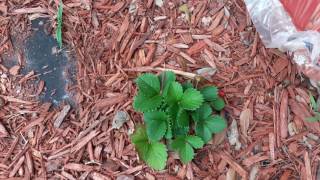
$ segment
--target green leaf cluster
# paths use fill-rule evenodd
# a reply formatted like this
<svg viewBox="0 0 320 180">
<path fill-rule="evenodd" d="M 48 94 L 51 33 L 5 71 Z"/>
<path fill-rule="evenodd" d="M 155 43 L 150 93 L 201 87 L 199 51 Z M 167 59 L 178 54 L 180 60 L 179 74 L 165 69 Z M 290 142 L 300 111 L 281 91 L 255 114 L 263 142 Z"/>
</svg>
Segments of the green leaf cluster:
<svg viewBox="0 0 320 180">
<path fill-rule="evenodd" d="M 138 128 L 132 136 L 132 141 L 135 146 L 140 158 L 144 161 L 151 167 L 157 170 L 164 169 L 166 164 L 168 154 L 167 153 L 168 149 L 176 151 L 183 163 L 188 163 L 194 158 L 195 150 L 201 148 L 212 138 L 212 134 L 218 133 L 224 130 L 227 126 L 225 119 L 218 115 L 212 113 L 222 110 L 225 105 L 224 100 L 219 96 L 217 87 L 213 86 L 204 87 L 199 90 L 194 87 L 192 83 L 184 83 L 183 85 L 176 81 L 176 77 L 174 73 L 170 71 L 166 71 L 157 76 L 153 74 L 149 73 L 142 74 L 135 80 L 138 88 L 138 93 L 134 98 L 133 107 L 136 111 L 144 113 L 144 119 L 145 125 Z"/>
</svg>

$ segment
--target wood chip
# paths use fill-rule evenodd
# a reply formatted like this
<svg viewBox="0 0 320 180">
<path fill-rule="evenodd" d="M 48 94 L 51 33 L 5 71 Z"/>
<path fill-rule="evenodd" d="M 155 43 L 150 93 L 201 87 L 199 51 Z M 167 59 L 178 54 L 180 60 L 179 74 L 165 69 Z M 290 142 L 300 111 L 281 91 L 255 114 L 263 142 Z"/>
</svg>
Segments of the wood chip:
<svg viewBox="0 0 320 180">
<path fill-rule="evenodd" d="M 235 170 L 233 168 L 229 168 L 226 174 L 226 180 L 236 180 L 237 175 Z"/>
<path fill-rule="evenodd" d="M 204 53 L 206 53 L 202 55 L 203 59 L 214 69 L 217 69 L 217 67 L 214 60 L 216 59 L 214 56 L 209 50 L 205 49 L 204 48 Z"/>
<path fill-rule="evenodd" d="M 41 13 L 46 13 L 49 11 L 45 8 L 39 7 L 35 7 L 33 8 L 26 8 L 16 9 L 12 11 L 12 14 L 26 14 Z"/>
<path fill-rule="evenodd" d="M 279 119 L 280 123 L 280 137 L 283 139 L 287 138 L 288 134 L 288 92 L 285 90 L 283 90 L 282 93 L 282 95 L 280 103 L 280 113 L 279 111 L 280 117 Z"/>
<path fill-rule="evenodd" d="M 64 171 L 63 172 L 62 170 L 61 175 L 65 177 L 69 180 L 75 180 L 77 179 L 73 177 L 72 174 L 68 173 Z"/>
<path fill-rule="evenodd" d="M 114 105 L 123 101 L 128 97 L 125 95 L 118 95 L 120 96 L 111 97 L 103 99 L 100 99 L 100 100 L 96 102 L 95 107 L 98 110 L 100 110 L 107 107 Z"/>
<path fill-rule="evenodd" d="M 25 158 L 23 155 L 14 166 L 9 175 L 10 178 L 14 176 L 16 174 L 23 163 L 25 159 Z"/>
<path fill-rule="evenodd" d="M 249 135 L 247 133 L 251 119 L 252 113 L 250 109 L 245 109 L 241 112 L 240 117 L 240 125 L 242 134 L 246 137 Z"/>
<path fill-rule="evenodd" d="M 71 148 L 71 152 L 75 152 L 79 150 L 83 147 L 90 141 L 100 133 L 100 132 L 95 130 L 93 131 L 92 131 L 86 136 L 80 140 L 79 141 L 75 146 Z"/>
<path fill-rule="evenodd" d="M 269 158 L 269 156 L 265 155 L 257 154 L 252 156 L 251 156 L 245 159 L 242 164 L 248 167 L 248 168 L 254 164 L 259 162 L 261 161 L 268 160 Z"/>
<path fill-rule="evenodd" d="M 206 43 L 204 41 L 200 41 L 196 43 L 187 50 L 187 54 L 191 56 L 192 55 L 198 53 L 203 49 L 206 47 Z"/>
<path fill-rule="evenodd" d="M 305 151 L 304 154 L 305 169 L 306 171 L 306 180 L 312 180 L 311 164 L 310 162 L 309 155 L 307 151 Z"/>
<path fill-rule="evenodd" d="M 276 158 L 275 151 L 275 147 L 276 141 L 274 133 L 269 133 L 269 147 L 271 160 L 274 161 Z"/>
<path fill-rule="evenodd" d="M 318 122 L 309 122 L 304 120 L 307 118 L 312 116 L 310 112 L 301 104 L 295 101 L 296 100 L 289 99 L 288 103 L 290 108 L 295 115 L 299 117 L 305 126 L 316 133 L 320 133 L 320 127 Z"/>
<path fill-rule="evenodd" d="M 45 86 L 45 82 L 42 80 L 40 80 L 38 85 L 38 89 L 35 95 L 38 96 L 40 95 L 43 90 Z"/>
<path fill-rule="evenodd" d="M 110 180 L 112 179 L 104 175 L 97 172 L 92 172 L 90 175 L 93 180 Z"/>
<path fill-rule="evenodd" d="M 96 168 L 95 167 L 81 164 L 75 163 L 69 163 L 63 166 L 64 168 L 64 169 L 68 170 L 81 171 L 92 171 Z"/>
<path fill-rule="evenodd" d="M 7 137 L 9 136 L 9 134 L 4 125 L 0 122 L 0 138 Z"/>
<path fill-rule="evenodd" d="M 112 6 L 111 11 L 116 12 L 118 12 L 125 4 L 125 2 L 120 2 L 116 3 L 116 4 Z"/>
<path fill-rule="evenodd" d="M 248 172 L 243 168 L 236 162 L 230 157 L 230 155 L 224 152 L 220 152 L 219 154 L 221 158 L 229 164 L 235 171 L 241 175 L 241 177 L 245 179 L 248 178 Z"/>
<path fill-rule="evenodd" d="M 278 58 L 274 65 L 273 66 L 274 73 L 273 71 L 272 75 L 275 76 L 279 73 L 285 68 L 287 67 L 289 63 L 288 59 L 286 59 Z"/>
<path fill-rule="evenodd" d="M 214 50 L 218 52 L 226 52 L 227 50 L 220 45 L 208 39 L 204 39 L 204 42 L 210 47 Z"/>
<path fill-rule="evenodd" d="M 69 105 L 65 105 L 62 110 L 58 115 L 54 122 L 54 126 L 55 128 L 59 128 L 65 118 L 69 112 L 71 108 L 72 107 L 68 104 Z"/>
<path fill-rule="evenodd" d="M 280 180 L 289 180 L 292 172 L 291 170 L 285 170 L 283 174 L 281 175 Z"/>
<path fill-rule="evenodd" d="M 9 69 L 9 73 L 14 76 L 18 75 L 20 70 L 20 66 L 18 65 L 17 65 L 13 66 L 13 67 Z"/>
<path fill-rule="evenodd" d="M 0 94 L 0 98 L 1 97 L 7 101 L 10 102 L 18 103 L 22 104 L 31 105 L 33 104 L 33 102 L 21 100 L 13 97 L 5 96 L 1 96 Z"/>
<path fill-rule="evenodd" d="M 208 31 L 211 31 L 218 27 L 218 26 L 223 18 L 224 14 L 224 9 L 221 9 L 217 14 L 215 18 L 212 23 L 208 29 Z"/>
</svg>

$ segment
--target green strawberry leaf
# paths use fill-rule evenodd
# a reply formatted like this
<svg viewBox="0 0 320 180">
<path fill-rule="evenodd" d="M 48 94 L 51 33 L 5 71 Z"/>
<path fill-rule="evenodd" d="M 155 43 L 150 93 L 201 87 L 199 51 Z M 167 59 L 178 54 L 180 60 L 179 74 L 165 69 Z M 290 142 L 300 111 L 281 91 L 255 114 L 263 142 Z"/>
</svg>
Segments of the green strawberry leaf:
<svg viewBox="0 0 320 180">
<path fill-rule="evenodd" d="M 218 97 L 218 88 L 214 86 L 209 86 L 202 88 L 200 91 L 203 96 L 205 101 L 213 101 L 217 99 Z"/>
<path fill-rule="evenodd" d="M 167 150 L 166 146 L 163 144 L 159 142 L 154 142 L 150 144 L 149 150 L 147 154 L 147 158 L 145 160 L 147 164 L 151 167 L 156 170 L 162 170 L 166 166 L 167 156 L 168 158 Z"/>
<path fill-rule="evenodd" d="M 189 126 L 181 127 L 175 126 L 174 131 L 174 135 L 175 137 L 180 136 L 184 136 L 188 134 L 189 132 Z"/>
<path fill-rule="evenodd" d="M 172 129 L 173 125 L 173 123 L 171 118 L 169 116 L 167 119 L 167 130 L 165 136 L 166 139 L 171 139 L 173 136 L 173 132 L 172 131 L 173 127 Z"/>
<path fill-rule="evenodd" d="M 146 97 L 152 97 L 160 94 L 160 83 L 158 78 L 156 75 L 148 73 L 147 73 L 139 76 L 136 80 L 137 85 L 139 89 L 139 93 L 140 93 Z"/>
<path fill-rule="evenodd" d="M 153 112 L 146 112 L 144 115 L 144 120 L 146 124 L 147 134 L 150 140 L 153 141 L 157 141 L 161 139 L 165 134 L 167 130 L 167 120 L 168 118 L 165 112 L 155 111 Z"/>
<path fill-rule="evenodd" d="M 205 119 L 211 115 L 212 114 L 212 110 L 209 104 L 207 103 L 203 103 L 202 105 L 191 114 L 194 121 L 200 121 L 201 119 Z"/>
<path fill-rule="evenodd" d="M 313 111 L 318 111 L 318 106 L 315 99 L 311 93 L 310 91 L 309 93 L 310 103 Z"/>
<path fill-rule="evenodd" d="M 148 142 L 148 138 L 146 133 L 146 129 L 145 129 L 144 125 L 139 125 L 131 137 L 132 142 L 136 145 L 140 145 L 141 143 L 142 147 L 145 143 L 146 142 Z"/>
<path fill-rule="evenodd" d="M 220 111 L 224 108 L 225 104 L 224 100 L 222 98 L 218 97 L 217 99 L 211 102 L 211 105 L 215 110 Z"/>
<path fill-rule="evenodd" d="M 185 141 L 185 137 L 181 136 L 183 137 L 179 137 L 173 140 L 172 145 L 173 150 L 177 151 L 179 154 L 180 160 L 185 164 L 189 162 L 193 159 L 194 155 L 194 151 L 191 145 Z"/>
<path fill-rule="evenodd" d="M 180 102 L 180 106 L 184 109 L 189 110 L 194 110 L 200 107 L 200 106 L 203 102 L 203 97 L 200 92 L 193 88 L 188 88 L 184 93 Z"/>
<path fill-rule="evenodd" d="M 177 103 L 170 105 L 167 109 L 166 111 L 170 117 L 173 121 L 176 119 L 179 109 L 179 107 Z"/>
<path fill-rule="evenodd" d="M 182 84 L 182 86 L 184 91 L 189 88 L 194 88 L 193 84 L 189 81 Z"/>
<path fill-rule="evenodd" d="M 212 123 L 211 122 L 209 127 L 211 131 L 211 132 L 216 134 L 222 132 L 227 126 L 227 121 L 226 123 L 225 119 L 218 115 L 216 115 L 209 117 L 209 118 Z"/>
<path fill-rule="evenodd" d="M 201 119 L 200 121 L 196 122 L 195 131 L 197 136 L 200 136 L 206 144 L 212 137 L 212 133 L 218 133 L 224 130 L 227 126 L 227 124 L 225 120 L 220 116 L 214 115 L 216 116 L 210 116 L 205 119 Z"/>
<path fill-rule="evenodd" d="M 167 95 L 167 94 L 170 84 L 176 80 L 176 78 L 175 74 L 171 71 L 164 71 L 166 72 L 162 72 L 159 76 L 159 80 L 161 84 L 162 90 L 162 94 L 165 98 Z"/>
<path fill-rule="evenodd" d="M 146 112 L 154 110 L 160 106 L 162 102 L 162 97 L 160 95 L 156 95 L 152 97 L 148 97 L 143 95 L 144 94 L 137 93 L 139 94 L 134 97 L 133 107 L 134 109 L 135 110 L 139 112 Z"/>
<path fill-rule="evenodd" d="M 131 138 L 132 142 L 135 146 L 135 147 L 138 152 L 140 158 L 144 161 L 151 167 L 156 170 L 161 170 L 165 168 L 168 154 L 167 153 L 167 149 L 165 145 L 159 142 L 149 142 L 148 139 L 146 131 L 147 130 L 143 127 L 138 127 L 134 133 Z"/>
<path fill-rule="evenodd" d="M 200 137 L 194 136 L 180 136 L 173 140 L 171 145 L 173 150 L 177 151 L 181 160 L 183 163 L 187 163 L 191 161 L 192 160 L 194 156 L 194 152 L 193 148 L 201 148 L 204 144 Z"/>
<path fill-rule="evenodd" d="M 204 144 L 203 140 L 199 137 L 197 136 L 188 136 L 187 135 L 186 140 L 193 148 L 199 149 L 197 148 L 202 148 Z"/>
<path fill-rule="evenodd" d="M 189 125 L 189 116 L 187 112 L 187 111 L 184 110 L 180 108 L 177 115 L 177 123 L 178 127 L 188 127 Z"/>
<path fill-rule="evenodd" d="M 204 121 L 197 122 L 195 127 L 195 131 L 196 135 L 202 138 L 202 139 L 206 144 L 212 137 L 212 131 L 211 133 L 209 126 L 208 128 L 207 122 L 203 120 Z"/>
<path fill-rule="evenodd" d="M 183 94 L 183 90 L 181 84 L 177 82 L 171 82 L 169 86 L 169 87 L 166 98 L 165 98 L 168 103 L 168 104 L 172 104 L 177 102 L 181 100 Z"/>
<path fill-rule="evenodd" d="M 194 151 L 190 144 L 186 144 L 183 146 L 178 150 L 181 161 L 185 164 L 186 164 L 191 161 L 194 157 Z"/>
<path fill-rule="evenodd" d="M 173 134 L 174 136 L 181 135 L 186 135 L 189 131 L 189 126 L 183 126 L 186 124 L 190 125 L 189 124 L 189 117 L 184 117 L 186 116 L 184 112 L 181 111 L 184 110 L 177 105 L 179 104 L 174 104 L 170 106 L 169 106 L 166 111 L 170 118 L 172 123 L 172 128 Z"/>
</svg>

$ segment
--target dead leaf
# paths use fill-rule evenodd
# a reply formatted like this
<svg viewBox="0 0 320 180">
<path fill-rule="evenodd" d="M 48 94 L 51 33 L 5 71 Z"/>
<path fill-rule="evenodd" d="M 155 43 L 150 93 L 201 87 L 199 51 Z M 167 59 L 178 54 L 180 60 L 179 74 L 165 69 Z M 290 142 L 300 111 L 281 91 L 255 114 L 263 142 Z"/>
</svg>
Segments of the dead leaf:
<svg viewBox="0 0 320 180">
<path fill-rule="evenodd" d="M 212 77 L 217 71 L 218 70 L 211 67 L 205 67 L 200 69 L 199 69 L 196 71 L 198 75 L 202 76 L 203 77 L 209 81 L 212 81 Z"/>
<path fill-rule="evenodd" d="M 129 120 L 129 116 L 127 112 L 123 111 L 117 111 L 113 119 L 112 125 L 112 129 L 120 129 L 122 127 L 125 122 Z"/>
<path fill-rule="evenodd" d="M 241 144 L 239 140 L 239 136 L 237 124 L 236 120 L 233 119 L 233 120 L 230 126 L 230 129 L 227 134 L 228 136 L 228 138 L 230 145 L 235 146 L 235 150 L 239 150 L 241 148 Z"/>
</svg>

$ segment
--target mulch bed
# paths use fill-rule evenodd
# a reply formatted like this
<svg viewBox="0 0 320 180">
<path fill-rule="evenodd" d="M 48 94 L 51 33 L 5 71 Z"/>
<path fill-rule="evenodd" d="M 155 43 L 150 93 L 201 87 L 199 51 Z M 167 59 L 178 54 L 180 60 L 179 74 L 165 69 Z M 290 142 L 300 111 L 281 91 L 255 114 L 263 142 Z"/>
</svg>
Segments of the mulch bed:
<svg viewBox="0 0 320 180">
<path fill-rule="evenodd" d="M 71 0 L 65 0 L 63 20 L 64 24 L 63 35 L 64 45 L 69 45 L 77 60 L 77 84 L 67 88 L 74 94 L 75 107 L 70 108 L 68 104 L 62 104 L 57 108 L 51 108 L 51 103 L 40 103 L 37 97 L 45 87 L 43 83 L 33 84 L 27 82 L 37 78 L 37 74 L 31 73 L 24 75 L 18 72 L 24 60 L 19 57 L 20 65 L 9 68 L 0 63 L 0 178 L 53 179 L 205 179 L 231 180 L 239 178 L 246 179 L 319 179 L 319 139 L 320 127 L 318 122 L 312 123 L 305 121 L 306 117 L 311 116 L 309 101 L 309 91 L 316 95 L 316 91 L 285 54 L 274 49 L 265 49 L 255 30 L 242 0 L 200 1 L 187 1 L 189 13 L 182 13 L 179 9 L 183 2 L 177 0 L 166 2 L 160 7 L 152 0 L 111 1 Z M 196 158 L 191 163 L 184 165 L 178 160 L 176 154 L 171 153 L 165 170 L 158 172 L 154 171 L 141 162 L 130 140 L 130 136 L 137 124 L 142 123 L 142 115 L 132 110 L 132 98 L 136 92 L 134 80 L 139 73 L 148 71 L 158 73 L 163 69 L 179 70 L 182 77 L 199 75 L 204 76 L 200 83 L 217 85 L 224 93 L 227 105 L 223 113 L 228 122 L 228 129 L 214 137 L 209 144 L 197 152 Z M 54 35 L 56 13 L 59 1 L 31 0 L 0 1 L 0 55 L 13 53 L 12 37 L 25 38 L 30 30 L 30 20 L 39 17 L 49 17 L 52 21 L 51 31 Z M 113 120 L 117 112 L 127 113 L 128 121 L 118 129 L 112 126 Z M 214 75 L 202 74 L 202 69 L 216 71 Z"/>
</svg>

